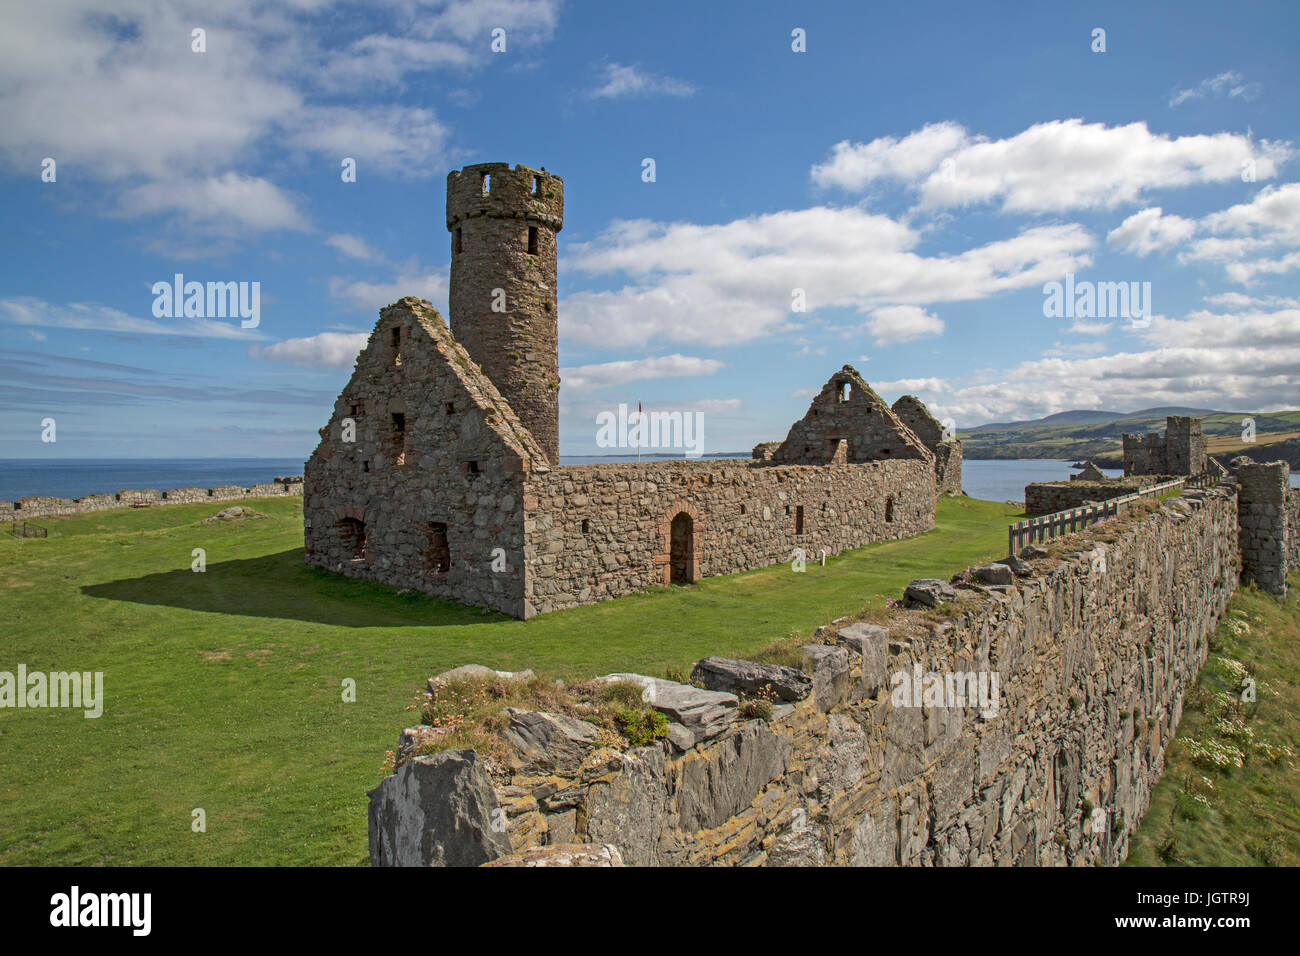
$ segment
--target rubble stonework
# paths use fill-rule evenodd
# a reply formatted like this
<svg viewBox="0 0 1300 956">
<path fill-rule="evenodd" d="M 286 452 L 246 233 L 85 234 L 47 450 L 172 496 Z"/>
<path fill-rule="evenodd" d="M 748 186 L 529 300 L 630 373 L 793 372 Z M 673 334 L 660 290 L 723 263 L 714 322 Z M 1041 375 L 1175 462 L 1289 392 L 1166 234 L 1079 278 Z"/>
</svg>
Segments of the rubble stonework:
<svg viewBox="0 0 1300 956">
<path fill-rule="evenodd" d="M 1300 568 L 1300 488 L 1292 488 L 1288 490 L 1287 503 L 1288 566 L 1293 569 Z"/>
<path fill-rule="evenodd" d="M 1287 593 L 1289 523 L 1288 502 L 1289 466 L 1283 461 L 1268 463 L 1246 463 L 1238 470 L 1239 494 L 1239 522 L 1243 580 L 1254 581 L 1262 589 L 1281 596 Z"/>
<path fill-rule="evenodd" d="M 1124 476 L 1150 475 L 1191 476 L 1202 474 L 1208 467 L 1207 445 L 1200 418 L 1167 416 L 1165 434 L 1149 433 L 1145 435 L 1127 434 L 1122 435 L 1123 455 Z"/>
<path fill-rule="evenodd" d="M 962 602 L 947 620 L 934 620 L 932 611 L 894 611 L 883 624 L 836 622 L 828 627 L 837 644 L 806 647 L 808 681 L 796 681 L 787 669 L 714 657 L 702 661 L 693 677 L 718 691 L 635 675 L 609 675 L 642 683 L 649 704 L 673 720 L 665 741 L 623 752 L 562 734 L 563 763 L 535 759 L 485 768 L 469 801 L 463 771 L 468 757 L 413 758 L 371 794 L 371 859 L 377 865 L 440 865 L 453 858 L 519 860 L 554 844 L 568 860 L 574 845 L 611 846 L 631 865 L 1088 865 L 1123 861 L 1131 832 L 1147 809 L 1189 687 L 1208 652 L 1208 639 L 1238 582 L 1237 505 L 1230 490 L 1192 491 L 1121 530 L 1112 541 L 1074 537 L 1081 551 L 1029 559 L 1005 586 L 958 586 Z M 994 708 L 923 698 L 915 707 L 894 692 L 923 673 L 998 676 Z M 769 722 L 745 718 L 734 694 L 766 678 L 785 688 Z M 407 778 L 431 774 L 439 760 L 450 767 L 445 785 L 430 778 L 417 789 Z M 486 839 L 491 821 L 504 819 L 508 848 Z M 450 805 L 466 808 L 451 826 L 445 823 Z M 383 821 L 407 821 L 404 832 Z"/>
<path fill-rule="evenodd" d="M 937 457 L 889 408 L 852 367 L 834 374 L 783 442 L 759 445 L 751 461 L 659 461 L 614 465 L 558 466 L 558 363 L 555 302 L 556 236 L 563 218 L 563 182 L 543 170 L 484 163 L 448 175 L 447 226 L 452 232 L 451 329 L 429 303 L 410 296 L 384 308 L 305 470 L 305 560 L 328 569 L 523 617 L 625 595 L 641 589 L 819 556 L 924 532 L 934 527 Z M 944 474 L 960 488 L 960 445 L 941 442 Z M 505 313 L 493 309 L 497 289 L 504 292 Z"/>
<path fill-rule="evenodd" d="M 244 487 L 240 486 L 223 486 L 207 489 L 201 488 L 125 490 L 112 494 L 91 495 L 73 499 L 54 497 L 24 497 L 16 502 L 0 501 L 0 522 L 82 514 L 124 508 L 196 503 L 249 498 L 291 496 L 301 495 L 303 487 L 301 477 L 276 477 L 273 482 Z"/>
<path fill-rule="evenodd" d="M 1025 486 L 1025 513 L 1031 515 L 1042 515 L 1081 506 L 1087 502 L 1097 502 L 1137 492 L 1158 482 L 1159 478 L 1155 476 L 1110 479 L 1104 477 L 1099 481 L 1082 480 L 1073 475 L 1072 480 L 1053 482 L 1034 482 Z"/>
<path fill-rule="evenodd" d="M 891 410 L 922 442 L 935 457 L 936 486 L 939 494 L 962 494 L 962 444 L 958 439 L 945 437 L 946 433 L 943 425 L 933 417 L 920 399 L 911 395 L 904 395 L 895 402 Z"/>
</svg>

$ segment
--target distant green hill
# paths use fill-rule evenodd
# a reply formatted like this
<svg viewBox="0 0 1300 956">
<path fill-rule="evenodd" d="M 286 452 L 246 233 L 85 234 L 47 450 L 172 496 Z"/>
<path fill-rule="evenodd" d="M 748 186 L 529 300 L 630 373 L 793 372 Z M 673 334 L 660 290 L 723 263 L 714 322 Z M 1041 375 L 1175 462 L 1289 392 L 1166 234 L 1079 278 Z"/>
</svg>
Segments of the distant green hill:
<svg viewBox="0 0 1300 956">
<path fill-rule="evenodd" d="M 1091 460 L 1104 467 L 1120 467 L 1123 433 L 1163 432 L 1166 417 L 1172 415 L 1200 417 L 1213 454 L 1216 446 L 1240 445 L 1248 455 L 1251 449 L 1240 441 L 1244 418 L 1254 418 L 1259 448 L 1300 431 L 1300 410 L 1263 413 L 1243 411 L 1229 412 L 1187 407 L 1170 406 L 1123 412 L 1099 410 L 1071 410 L 1028 421 L 990 423 L 959 432 L 964 445 L 964 457 L 970 459 L 1012 459 L 1017 458 Z"/>
</svg>

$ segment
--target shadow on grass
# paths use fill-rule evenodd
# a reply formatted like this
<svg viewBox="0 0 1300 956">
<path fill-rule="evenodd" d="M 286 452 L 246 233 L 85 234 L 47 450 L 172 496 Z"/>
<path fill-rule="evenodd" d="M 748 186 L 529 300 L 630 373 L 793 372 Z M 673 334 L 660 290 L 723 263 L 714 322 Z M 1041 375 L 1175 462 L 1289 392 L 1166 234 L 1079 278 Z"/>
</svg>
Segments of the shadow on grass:
<svg viewBox="0 0 1300 956">
<path fill-rule="evenodd" d="M 303 550 L 299 548 L 264 556 L 209 564 L 203 574 L 186 569 L 152 574 L 81 587 L 82 593 L 92 598 L 173 607 L 218 614 L 300 620 L 344 627 L 451 626 L 511 621 L 510 617 L 413 592 L 399 595 L 393 587 L 338 575 L 305 564 Z"/>
</svg>

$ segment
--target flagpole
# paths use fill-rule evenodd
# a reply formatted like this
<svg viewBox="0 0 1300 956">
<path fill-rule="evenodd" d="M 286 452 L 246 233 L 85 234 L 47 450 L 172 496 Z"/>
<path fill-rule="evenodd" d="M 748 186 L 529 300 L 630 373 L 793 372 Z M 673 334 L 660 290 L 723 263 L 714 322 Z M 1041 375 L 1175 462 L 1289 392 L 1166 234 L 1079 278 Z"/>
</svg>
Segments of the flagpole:
<svg viewBox="0 0 1300 956">
<path fill-rule="evenodd" d="M 642 426 L 643 418 L 642 405 L 640 401 L 638 401 L 638 421 L 637 436 L 638 438 L 637 453 L 638 464 L 641 460 L 641 446 Z"/>
</svg>

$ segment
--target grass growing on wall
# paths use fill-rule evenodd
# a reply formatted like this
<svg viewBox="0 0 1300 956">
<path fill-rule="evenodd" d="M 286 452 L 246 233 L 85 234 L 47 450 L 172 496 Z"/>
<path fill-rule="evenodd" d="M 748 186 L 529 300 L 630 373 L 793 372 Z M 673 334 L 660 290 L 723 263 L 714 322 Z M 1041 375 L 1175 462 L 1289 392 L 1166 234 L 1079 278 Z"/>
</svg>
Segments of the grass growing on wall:
<svg viewBox="0 0 1300 956">
<path fill-rule="evenodd" d="M 1289 597 L 1283 601 L 1252 586 L 1238 589 L 1211 642 L 1210 656 L 1188 698 L 1175 740 L 1169 748 L 1164 776 L 1154 790 L 1150 809 L 1134 833 L 1127 863 L 1151 866 L 1300 866 L 1300 765 L 1296 751 L 1300 727 L 1300 572 L 1290 575 Z M 1243 677 L 1255 680 L 1255 704 L 1240 701 Z"/>
<path fill-rule="evenodd" d="M 1006 525 L 1022 516 L 1005 504 L 961 498 L 940 501 L 936 529 L 918 538 L 869 546 L 793 573 L 788 564 L 549 614 L 525 622 L 309 568 L 303 563 L 301 500 L 272 498 L 242 501 L 267 517 L 208 525 L 200 522 L 226 505 L 180 505 L 44 519 L 50 538 L 21 540 L 0 534 L 0 671 L 103 671 L 105 712 L 96 720 L 68 710 L 0 709 L 0 864 L 354 864 L 366 861 L 366 791 L 378 783 L 383 755 L 415 716 L 404 709 L 429 675 L 468 662 L 570 679 L 623 670 L 663 675 L 710 653 L 744 657 L 793 632 L 804 634 L 880 595 L 897 596 L 914 576 L 946 577 L 973 563 L 1005 554 Z M 194 548 L 206 549 L 206 572 L 190 571 Z M 192 811 L 205 811 L 207 832 L 191 831 Z M 345 678 L 356 683 L 356 703 L 342 701 Z"/>
</svg>

